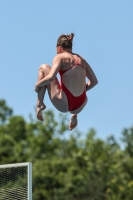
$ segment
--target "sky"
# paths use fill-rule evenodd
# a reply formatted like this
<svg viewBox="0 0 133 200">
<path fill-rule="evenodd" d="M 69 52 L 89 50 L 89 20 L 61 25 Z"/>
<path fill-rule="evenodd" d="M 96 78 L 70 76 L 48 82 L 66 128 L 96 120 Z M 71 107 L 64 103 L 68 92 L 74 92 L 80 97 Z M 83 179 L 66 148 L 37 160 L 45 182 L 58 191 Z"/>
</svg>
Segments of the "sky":
<svg viewBox="0 0 133 200">
<path fill-rule="evenodd" d="M 5 99 L 9 107 L 13 108 L 14 115 L 21 115 L 28 121 L 30 113 L 35 117 L 35 108 L 37 95 L 34 91 L 34 86 L 37 81 L 37 75 L 40 64 L 46 63 L 51 66 L 53 58 L 56 54 L 56 42 L 59 36 L 63 33 L 68 34 L 74 31 L 75 35 L 73 45 L 73 52 L 77 53 L 84 57 L 91 66 L 97 77 L 99 84 L 95 87 L 87 92 L 88 99 L 88 103 L 82 112 L 78 116 L 78 130 L 83 132 L 83 134 L 87 133 L 91 128 L 95 128 L 97 137 L 104 139 L 113 134 L 118 141 L 124 128 L 130 128 L 133 124 L 133 0 L 115 0 L 111 1 L 103 0 L 82 0 L 84 1 L 70 0 L 65 1 L 57 0 L 37 0 L 25 0 L 21 1 L 13 0 L 0 0 L 0 99 Z M 60 114 L 52 105 L 47 94 L 44 100 L 48 110 L 53 110 L 56 115 Z M 69 112 L 67 117 L 70 117 Z"/>
</svg>

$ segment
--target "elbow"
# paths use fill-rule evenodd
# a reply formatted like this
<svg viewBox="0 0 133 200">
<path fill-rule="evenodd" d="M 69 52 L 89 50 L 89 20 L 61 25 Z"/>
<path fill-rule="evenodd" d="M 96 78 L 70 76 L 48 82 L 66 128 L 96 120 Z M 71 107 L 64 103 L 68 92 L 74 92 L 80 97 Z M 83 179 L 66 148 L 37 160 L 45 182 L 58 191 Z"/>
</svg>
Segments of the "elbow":
<svg viewBox="0 0 133 200">
<path fill-rule="evenodd" d="M 54 79 L 55 81 L 55 76 L 51 76 L 50 79 L 51 83 Z"/>
<path fill-rule="evenodd" d="M 98 80 L 96 80 L 95 84 L 97 85 L 98 84 Z"/>
<path fill-rule="evenodd" d="M 49 74 L 48 77 L 48 81 L 51 82 L 55 79 L 54 76 L 53 76 Z"/>
<path fill-rule="evenodd" d="M 98 81 L 96 77 L 94 81 L 95 83 L 96 86 L 98 83 Z"/>
<path fill-rule="evenodd" d="M 92 81 L 93 86 L 94 86 L 98 84 L 98 80 L 96 79 Z"/>
<path fill-rule="evenodd" d="M 51 83 L 53 81 L 53 77 L 50 77 L 49 80 Z"/>
<path fill-rule="evenodd" d="M 54 81 L 56 77 L 56 73 L 49 73 L 48 76 L 48 78 L 50 82 Z"/>
</svg>

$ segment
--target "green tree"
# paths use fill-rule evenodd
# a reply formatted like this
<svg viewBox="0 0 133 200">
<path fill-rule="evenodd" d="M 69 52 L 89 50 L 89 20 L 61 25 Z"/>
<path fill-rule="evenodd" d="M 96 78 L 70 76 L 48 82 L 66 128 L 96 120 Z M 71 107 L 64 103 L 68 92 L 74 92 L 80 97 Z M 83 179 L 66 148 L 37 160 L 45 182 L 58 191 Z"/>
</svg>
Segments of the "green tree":
<svg viewBox="0 0 133 200">
<path fill-rule="evenodd" d="M 12 108 L 11 108 L 6 105 L 6 101 L 4 100 L 0 100 L 0 125 L 4 124 L 7 120 L 12 114 L 13 112 Z"/>
<path fill-rule="evenodd" d="M 31 117 L 30 122 L 26 122 L 22 116 L 13 116 L 13 110 L 7 106 L 5 100 L 0 100 L 0 124 L 1 122 L 0 131 L 0 164 L 5 164 L 23 162 L 33 162 L 33 199 L 36 200 L 109 200 L 129 200 L 133 199 L 132 186 L 133 188 L 133 175 L 132 171 L 133 163 L 132 157 L 133 149 L 132 138 L 133 140 L 133 128 L 128 129 L 124 129 L 122 141 L 125 142 L 125 148 L 123 151 L 116 141 L 114 136 L 110 136 L 106 141 L 96 138 L 96 134 L 94 129 L 89 130 L 86 134 L 84 139 L 81 138 L 82 133 L 77 130 L 73 131 L 69 138 L 64 136 L 68 133 L 68 120 L 67 115 L 59 115 L 57 118 L 52 111 L 45 111 L 44 117 L 45 119 L 43 123 Z"/>
</svg>

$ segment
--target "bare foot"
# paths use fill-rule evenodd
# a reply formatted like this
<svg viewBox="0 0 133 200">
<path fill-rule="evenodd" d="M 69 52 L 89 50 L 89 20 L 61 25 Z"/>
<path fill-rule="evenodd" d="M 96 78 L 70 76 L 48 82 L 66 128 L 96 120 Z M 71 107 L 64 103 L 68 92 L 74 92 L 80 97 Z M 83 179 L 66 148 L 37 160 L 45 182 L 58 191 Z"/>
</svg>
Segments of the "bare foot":
<svg viewBox="0 0 133 200">
<path fill-rule="evenodd" d="M 77 115 L 76 114 L 72 114 L 71 117 L 69 125 L 69 129 L 71 130 L 75 128 L 76 127 L 78 122 L 77 119 Z"/>
<path fill-rule="evenodd" d="M 36 116 L 38 120 L 44 121 L 42 114 L 42 109 L 43 111 L 46 107 L 44 103 L 39 103 L 36 108 Z"/>
</svg>

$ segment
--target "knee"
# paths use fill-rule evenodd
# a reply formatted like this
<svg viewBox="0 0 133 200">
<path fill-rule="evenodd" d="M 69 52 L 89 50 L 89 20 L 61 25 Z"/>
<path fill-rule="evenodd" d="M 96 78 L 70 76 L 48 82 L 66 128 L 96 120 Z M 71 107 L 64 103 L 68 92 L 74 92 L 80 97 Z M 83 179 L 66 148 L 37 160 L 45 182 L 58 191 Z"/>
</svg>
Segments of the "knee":
<svg viewBox="0 0 133 200">
<path fill-rule="evenodd" d="M 46 71 L 49 72 L 51 68 L 50 67 L 48 64 L 43 64 L 39 67 L 39 71 L 46 72 Z"/>
</svg>

